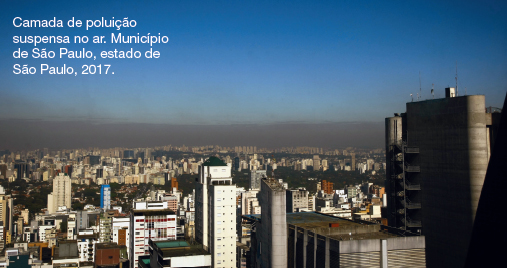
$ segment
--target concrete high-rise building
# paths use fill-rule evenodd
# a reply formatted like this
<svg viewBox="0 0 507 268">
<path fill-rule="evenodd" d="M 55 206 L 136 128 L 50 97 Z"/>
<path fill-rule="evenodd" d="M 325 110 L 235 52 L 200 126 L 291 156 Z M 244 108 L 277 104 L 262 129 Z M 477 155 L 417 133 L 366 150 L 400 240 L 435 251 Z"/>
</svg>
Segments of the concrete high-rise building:
<svg viewBox="0 0 507 268">
<path fill-rule="evenodd" d="M 313 158 L 313 170 L 316 171 L 320 170 L 320 159 L 319 155 L 314 155 Z"/>
<path fill-rule="evenodd" d="M 252 233 L 252 267 L 272 267 L 283 268 L 287 267 L 287 234 L 286 211 L 286 191 L 281 183 L 274 179 L 261 179 L 261 190 L 259 195 L 259 199 L 261 206 L 261 214 L 262 222 L 258 222 L 254 233 Z"/>
<path fill-rule="evenodd" d="M 164 240 L 176 240 L 177 236 L 176 231 L 176 213 L 167 208 L 167 202 L 160 201 L 152 202 L 142 201 L 133 203 L 133 211 L 131 214 L 130 242 L 130 251 L 129 256 L 131 268 L 138 267 L 138 262 L 139 256 L 149 255 L 149 240 L 157 241 Z"/>
<path fill-rule="evenodd" d="M 451 89 L 447 89 L 447 98 L 406 103 L 407 113 L 386 119 L 386 189 L 388 205 L 385 216 L 390 226 L 422 233 L 426 236 L 427 263 L 429 267 L 463 267 L 466 257 L 479 199 L 484 180 L 492 145 L 496 136 L 495 114 L 485 113 L 485 97 L 481 95 L 456 97 Z"/>
<path fill-rule="evenodd" d="M 49 214 L 54 213 L 58 210 L 58 207 L 65 206 L 68 208 L 71 208 L 71 180 L 69 176 L 62 173 L 58 173 L 60 174 L 53 179 L 53 192 L 48 195 L 48 203 L 47 205 Z"/>
<path fill-rule="evenodd" d="M 28 163 L 24 162 L 16 162 L 14 165 L 14 166 L 15 171 L 16 169 L 17 175 L 16 179 L 20 180 L 18 179 L 26 178 L 30 175 L 29 172 L 29 167 Z"/>
<path fill-rule="evenodd" d="M 100 207 L 105 210 L 109 210 L 111 207 L 111 190 L 110 185 L 103 185 L 101 186 L 100 197 Z"/>
<path fill-rule="evenodd" d="M 304 211 L 307 211 L 309 206 L 308 201 L 309 203 L 308 193 L 309 192 L 304 189 L 298 189 L 294 190 L 286 190 L 286 212 L 289 213 Z"/>
<path fill-rule="evenodd" d="M 256 171 L 251 171 L 251 175 L 249 189 L 252 190 L 260 190 L 260 184 L 261 178 L 263 178 L 267 177 L 267 175 L 266 170 L 254 170 Z"/>
<path fill-rule="evenodd" d="M 356 170 L 356 164 L 355 153 L 351 153 L 351 170 L 354 171 Z"/>
<path fill-rule="evenodd" d="M 12 210 L 13 212 L 13 200 L 10 195 L 5 195 L 5 191 L 3 187 L 1 185 L 0 187 L 0 220 L 2 223 L 3 229 L 4 231 L 2 236 L 1 239 L 4 239 L 5 231 L 12 230 L 12 226 L 13 222 L 12 219 L 13 215 Z"/>
<path fill-rule="evenodd" d="M 134 151 L 132 150 L 124 150 L 123 153 L 123 158 L 127 159 L 131 159 L 134 158 Z"/>
<path fill-rule="evenodd" d="M 327 180 L 322 180 L 321 183 L 321 190 L 325 192 L 324 193 L 328 194 L 332 194 L 334 189 L 333 190 L 334 183 L 326 181 Z"/>
<path fill-rule="evenodd" d="M 211 157 L 199 167 L 199 176 L 195 193 L 195 234 L 197 242 L 201 243 L 205 249 L 211 253 L 213 267 L 232 267 L 236 265 L 236 185 L 232 183 L 231 170 L 231 166 L 229 166 L 217 157 Z"/>
<path fill-rule="evenodd" d="M 112 226 L 112 221 L 114 214 L 113 212 L 103 212 L 99 219 L 99 242 L 102 243 L 107 243 L 111 242 Z"/>
</svg>

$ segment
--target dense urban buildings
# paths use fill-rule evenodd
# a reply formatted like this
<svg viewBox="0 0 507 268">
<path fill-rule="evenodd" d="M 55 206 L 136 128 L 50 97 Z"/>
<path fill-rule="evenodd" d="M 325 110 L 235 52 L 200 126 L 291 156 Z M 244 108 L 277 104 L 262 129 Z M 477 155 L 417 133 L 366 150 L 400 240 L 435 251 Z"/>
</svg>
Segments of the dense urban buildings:
<svg viewBox="0 0 507 268">
<path fill-rule="evenodd" d="M 469 156 L 441 157 L 437 154 L 465 145 L 487 148 L 499 138 L 494 128 L 500 113 L 487 113 L 475 101 L 475 96 L 468 96 L 451 107 L 458 115 L 424 127 L 425 113 L 428 109 L 438 114 L 440 99 L 407 103 L 407 112 L 386 119 L 386 155 L 382 149 L 366 150 L 357 148 L 335 149 L 305 148 L 285 148 L 263 153 L 264 148 L 231 148 L 215 146 L 191 147 L 160 147 L 156 149 L 87 149 L 52 151 L 16 152 L 0 155 L 1 182 L 6 189 L 0 197 L 2 214 L 1 243 L 7 250 L 17 249 L 17 254 L 37 250 L 31 259 L 55 266 L 78 264 L 82 266 L 98 261 L 104 265 L 120 265 L 134 267 L 149 267 L 152 258 L 163 259 L 166 267 L 188 256 L 187 267 L 300 267 L 341 267 L 356 266 L 367 267 L 406 266 L 409 261 L 415 266 L 433 266 L 435 238 L 430 232 L 432 223 L 426 217 L 427 194 L 438 199 L 440 193 L 430 189 L 435 185 L 424 176 L 438 176 L 428 170 L 442 169 L 441 186 L 448 192 L 440 198 L 462 198 L 460 202 L 440 201 L 449 216 L 463 210 L 464 202 L 472 206 L 473 194 L 469 200 L 451 191 L 462 189 L 457 173 L 474 180 L 480 165 L 473 165 L 468 172 L 458 162 L 477 153 L 487 158 L 489 153 L 473 147 Z M 469 134 L 459 134 L 470 127 L 458 124 L 464 117 L 477 118 L 483 116 L 485 124 L 473 123 L 472 129 L 479 126 L 489 145 L 481 146 L 481 136 L 474 135 L 473 143 L 462 140 Z M 14 158 L 28 164 L 28 177 L 18 179 Z M 428 137 L 444 137 L 448 131 L 454 135 L 447 143 L 440 143 Z M 38 196 L 42 196 L 43 203 L 33 204 L 23 200 L 40 200 Z M 459 115 L 462 110 L 469 111 L 469 116 Z M 445 186 L 451 179 L 455 180 L 452 187 Z M 451 120 L 453 128 L 444 127 Z M 446 245 L 453 243 L 448 235 Z M 478 109 L 468 109 L 467 103 Z M 465 231 L 462 225 L 454 228 Z"/>
<path fill-rule="evenodd" d="M 288 248 L 276 244 L 287 240 L 268 235 L 272 229 L 287 228 L 286 224 L 265 225 L 263 238 L 253 238 L 251 234 L 262 234 L 260 225 L 256 227 L 244 220 L 243 216 L 266 213 L 281 220 L 287 212 L 316 211 L 330 215 L 337 215 L 350 219 L 357 218 L 380 222 L 375 213 L 381 191 L 369 184 L 359 183 L 354 177 L 380 179 L 378 173 L 383 171 L 383 150 L 346 149 L 342 150 L 305 147 L 285 148 L 268 152 L 263 148 L 232 149 L 215 146 L 197 147 L 161 147 L 156 150 L 138 149 L 84 149 L 53 151 L 47 149 L 30 152 L 17 152 L 0 154 L 0 178 L 8 189 L 1 198 L 2 226 L 0 230 L 1 245 L 10 249 L 16 247 L 18 255 L 38 248 L 29 260 L 56 266 L 86 266 L 94 262 L 105 266 L 118 265 L 134 267 L 146 267 L 155 252 L 150 251 L 158 246 L 159 257 L 171 262 L 185 258 L 185 250 L 190 248 L 194 255 L 192 263 L 185 263 L 190 267 L 251 267 L 251 241 L 268 240 L 272 247 L 265 247 L 264 252 L 272 257 L 258 259 L 284 268 L 288 260 L 269 250 L 277 248 L 283 252 Z M 271 201 L 275 206 L 262 209 L 260 201 L 269 197 L 270 193 L 260 191 L 263 179 L 279 186 L 280 203 Z M 28 174 L 19 180 L 13 159 L 27 163 Z M 358 156 L 357 173 L 350 170 L 352 150 Z M 340 173 L 349 184 L 338 190 L 334 189 Z M 179 159 L 170 155 L 189 151 L 191 154 Z M 43 203 L 25 202 L 25 198 L 32 201 L 42 197 Z M 368 159 L 375 159 L 376 165 L 368 165 Z M 276 178 L 277 174 L 284 177 L 287 181 Z M 307 177 L 291 179 L 294 175 Z M 163 242 L 177 240 L 177 244 Z M 273 154 L 284 154 L 276 159 Z M 316 179 L 324 175 L 330 178 Z M 202 157 L 207 154 L 215 155 L 210 157 Z"/>
</svg>

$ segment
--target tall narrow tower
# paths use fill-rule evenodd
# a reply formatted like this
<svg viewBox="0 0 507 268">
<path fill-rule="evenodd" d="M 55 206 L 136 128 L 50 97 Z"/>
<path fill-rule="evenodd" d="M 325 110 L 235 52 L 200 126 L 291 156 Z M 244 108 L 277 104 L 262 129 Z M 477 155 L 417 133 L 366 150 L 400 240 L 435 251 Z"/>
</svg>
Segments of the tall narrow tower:
<svg viewBox="0 0 507 268">
<path fill-rule="evenodd" d="M 236 266 L 236 185 L 232 183 L 231 168 L 217 157 L 211 157 L 199 167 L 199 176 L 196 187 L 195 210 L 195 234 L 197 242 L 203 244 L 204 248 L 211 253 L 213 267 L 231 267 Z"/>
<path fill-rule="evenodd" d="M 53 192 L 48 195 L 48 212 L 53 213 L 57 211 L 58 207 L 62 206 L 66 206 L 67 208 L 71 208 L 71 180 L 69 176 L 64 173 L 61 173 L 53 179 Z"/>
<path fill-rule="evenodd" d="M 287 239 L 286 198 L 286 191 L 283 186 L 277 180 L 273 179 L 263 178 L 261 181 L 261 188 L 259 202 L 261 206 L 261 220 L 257 226 L 252 238 L 258 241 L 253 243 L 261 246 L 252 250 L 252 259 L 253 267 L 267 267 L 280 268 L 287 267 L 288 253 Z"/>
</svg>

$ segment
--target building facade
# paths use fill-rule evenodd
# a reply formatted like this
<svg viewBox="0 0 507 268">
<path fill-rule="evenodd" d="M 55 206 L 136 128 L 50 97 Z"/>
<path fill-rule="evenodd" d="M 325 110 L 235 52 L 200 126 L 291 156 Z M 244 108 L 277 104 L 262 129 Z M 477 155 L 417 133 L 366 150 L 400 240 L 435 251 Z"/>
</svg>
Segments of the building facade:
<svg viewBox="0 0 507 268">
<path fill-rule="evenodd" d="M 236 185 L 232 183 L 231 168 L 221 160 L 215 157 L 211 157 L 199 167 L 199 178 L 196 186 L 195 215 L 195 231 L 196 241 L 202 244 L 204 249 L 211 253 L 212 261 L 212 267 L 232 267 L 236 265 Z"/>
<path fill-rule="evenodd" d="M 424 234 L 426 238 L 428 267 L 462 267 L 466 258 L 473 224 L 495 134 L 494 115 L 485 112 L 485 97 L 481 95 L 455 97 L 454 88 L 446 88 L 446 98 L 406 103 L 406 113 L 386 119 L 386 189 L 388 208 L 385 216 L 390 226 Z"/>
<path fill-rule="evenodd" d="M 49 214 L 55 213 L 58 209 L 58 207 L 66 206 L 67 208 L 71 208 L 71 180 L 69 176 L 63 173 L 61 173 L 53 179 L 53 192 L 48 195 L 48 203 L 47 205 Z"/>
<path fill-rule="evenodd" d="M 175 212 L 167 208 L 167 202 L 157 201 L 153 202 L 145 201 L 137 202 L 135 201 L 133 205 L 133 211 L 131 215 L 130 242 L 130 251 L 129 255 L 131 267 L 138 267 L 138 262 L 139 256 L 149 255 L 149 243 L 150 239 L 154 241 L 163 240 L 176 240 L 177 236 L 176 231 L 176 216 Z"/>
<path fill-rule="evenodd" d="M 101 186 L 100 195 L 100 207 L 105 210 L 109 210 L 111 207 L 111 190 L 110 185 L 103 185 Z"/>
</svg>

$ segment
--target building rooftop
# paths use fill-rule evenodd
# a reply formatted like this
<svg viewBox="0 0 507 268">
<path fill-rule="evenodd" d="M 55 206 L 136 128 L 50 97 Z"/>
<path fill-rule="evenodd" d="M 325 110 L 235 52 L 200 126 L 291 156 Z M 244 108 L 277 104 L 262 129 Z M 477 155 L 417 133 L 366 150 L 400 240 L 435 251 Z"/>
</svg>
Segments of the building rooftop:
<svg viewBox="0 0 507 268">
<path fill-rule="evenodd" d="M 150 240 L 150 245 L 156 253 L 157 252 L 163 258 L 180 257 L 184 256 L 203 255 L 209 255 L 211 254 L 204 250 L 201 244 L 196 243 L 192 244 L 184 240 L 179 240 L 173 241 L 175 240 L 154 241 Z"/>
<path fill-rule="evenodd" d="M 168 248 L 185 247 L 189 247 L 190 245 L 185 241 L 155 241 L 154 243 L 156 244 L 158 248 L 163 249 Z"/>
<path fill-rule="evenodd" d="M 278 180 L 269 178 L 263 178 L 262 181 L 269 187 L 274 191 L 285 191 L 285 188 L 284 190 L 283 186 Z"/>
<path fill-rule="evenodd" d="M 96 249 L 108 249 L 117 248 L 119 249 L 126 246 L 121 246 L 115 243 L 109 242 L 111 243 L 96 243 L 95 245 Z"/>
<path fill-rule="evenodd" d="M 338 240 L 352 240 L 375 239 L 393 238 L 413 235 L 407 234 L 400 234 L 381 228 L 380 224 L 364 221 L 354 221 L 342 218 L 315 212 L 298 212 L 294 213 L 286 213 L 286 220 L 287 224 L 298 228 L 310 230 L 315 233 L 329 237 Z M 261 214 L 255 214 L 253 215 L 243 215 L 244 218 L 255 221 L 261 221 Z"/>
<path fill-rule="evenodd" d="M 216 157 L 212 156 L 201 165 L 206 166 L 227 166 L 227 164 L 220 159 Z"/>
</svg>

